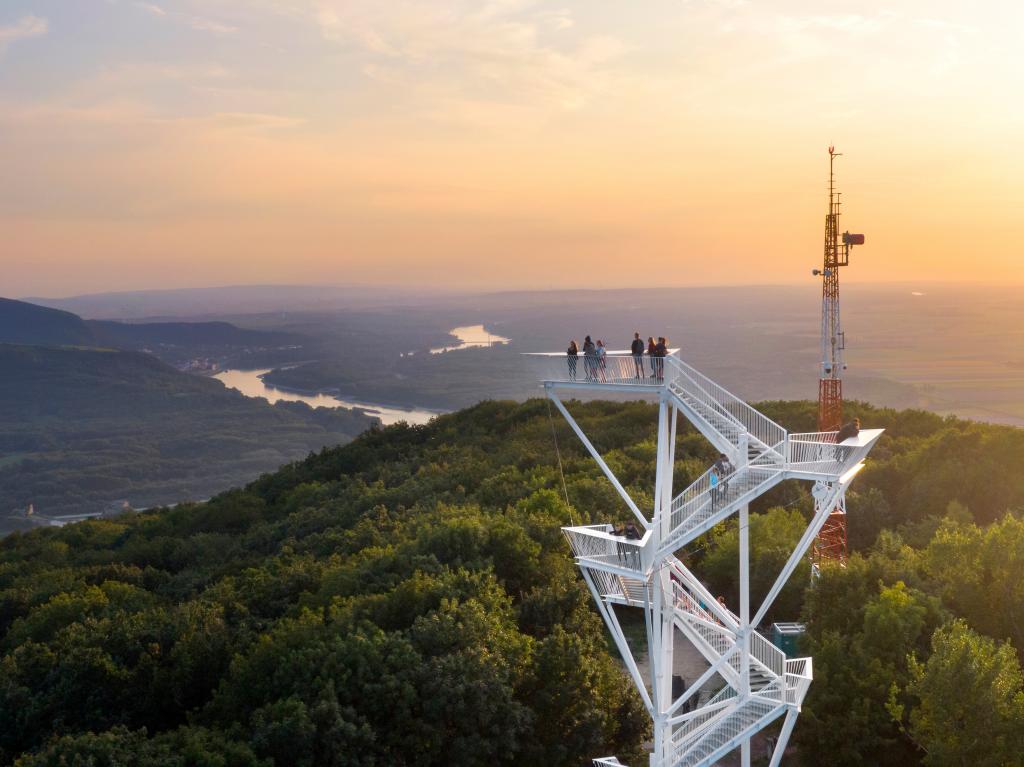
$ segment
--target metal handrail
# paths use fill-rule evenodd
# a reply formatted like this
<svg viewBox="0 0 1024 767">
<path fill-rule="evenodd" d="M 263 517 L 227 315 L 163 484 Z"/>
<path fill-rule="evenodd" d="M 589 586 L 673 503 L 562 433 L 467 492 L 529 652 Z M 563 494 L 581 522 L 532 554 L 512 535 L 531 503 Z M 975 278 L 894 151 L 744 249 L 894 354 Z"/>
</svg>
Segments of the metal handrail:
<svg viewBox="0 0 1024 767">
<path fill-rule="evenodd" d="M 750 652 L 752 656 L 767 669 L 777 676 L 782 676 L 786 668 L 787 659 L 783 651 L 755 630 L 751 632 Z"/>
<path fill-rule="evenodd" d="M 703 374 L 677 357 L 669 357 L 669 365 L 676 368 L 680 375 L 676 377 L 675 386 L 683 388 L 682 381 L 687 380 L 692 384 L 686 391 L 691 397 L 730 421 L 765 446 L 771 446 L 784 441 L 787 433 L 785 429 Z"/>
<path fill-rule="evenodd" d="M 744 466 L 721 478 L 713 488 L 710 482 L 711 471 L 707 472 L 676 498 L 672 503 L 670 524 L 671 530 L 665 541 L 670 540 L 691 521 L 709 516 L 702 511 L 714 514 L 733 505 L 737 500 L 747 495 L 762 485 L 774 479 L 780 472 L 779 468 L 756 466 Z"/>
</svg>

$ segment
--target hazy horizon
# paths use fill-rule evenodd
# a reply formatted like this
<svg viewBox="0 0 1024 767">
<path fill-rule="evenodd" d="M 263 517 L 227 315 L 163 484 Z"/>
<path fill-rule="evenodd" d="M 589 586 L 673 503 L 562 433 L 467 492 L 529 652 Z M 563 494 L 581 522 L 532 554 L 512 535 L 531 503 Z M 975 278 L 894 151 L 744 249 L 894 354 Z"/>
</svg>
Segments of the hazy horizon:
<svg viewBox="0 0 1024 767">
<path fill-rule="evenodd" d="M 610 286 L 571 287 L 557 286 L 475 288 L 471 287 L 447 288 L 440 286 L 392 285 L 382 282 L 316 283 L 294 282 L 238 283 L 216 283 L 157 287 L 152 286 L 55 294 L 25 293 L 19 295 L 12 293 L 2 296 L 23 301 L 80 299 L 107 296 L 130 295 L 142 296 L 185 292 L 278 289 L 331 291 L 336 290 L 369 290 L 402 295 L 447 296 L 495 295 L 511 293 L 575 292 L 579 291 L 594 292 L 625 290 L 667 290 L 779 288 L 806 288 L 811 285 L 812 290 L 820 290 L 820 279 L 812 277 L 809 273 L 806 279 L 785 282 L 687 283 L 657 285 L 625 284 Z M 869 280 L 847 279 L 844 274 L 843 285 L 851 288 L 950 287 L 1012 289 L 1024 286 L 1024 280 L 1018 281 L 910 279 L 892 280 Z"/>
</svg>

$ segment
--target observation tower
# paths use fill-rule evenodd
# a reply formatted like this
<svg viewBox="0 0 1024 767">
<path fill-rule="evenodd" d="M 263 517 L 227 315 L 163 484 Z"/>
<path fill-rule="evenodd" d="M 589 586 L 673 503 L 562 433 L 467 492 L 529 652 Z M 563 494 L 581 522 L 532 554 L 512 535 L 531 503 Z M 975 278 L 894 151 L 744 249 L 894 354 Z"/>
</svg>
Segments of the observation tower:
<svg viewBox="0 0 1024 767">
<path fill-rule="evenodd" d="M 782 717 L 783 721 L 770 764 L 778 766 L 812 678 L 812 658 L 790 658 L 756 630 L 866 457 L 883 431 L 863 429 L 858 436 L 837 444 L 835 431 L 792 434 L 680 359 L 676 350 L 662 358 L 634 357 L 628 352 L 608 352 L 602 365 L 593 357 L 568 358 L 566 353 L 525 355 L 542 381 L 545 391 L 636 519 L 638 540 L 614 534 L 611 523 L 564 527 L 576 561 L 653 722 L 653 747 L 648 767 L 705 767 L 739 747 L 745 767 L 750 764 L 752 736 Z M 585 392 L 596 396 L 616 392 L 658 401 L 656 476 L 651 508 L 640 508 L 562 402 L 562 396 Z M 749 503 L 787 478 L 812 482 L 816 513 L 759 607 L 750 600 Z M 723 605 L 674 553 L 735 514 L 739 520 L 739 605 Z M 683 415 L 732 465 L 720 477 L 712 467 L 679 493 L 672 486 L 678 416 Z M 623 633 L 617 611 L 631 607 L 644 611 L 650 672 L 643 674 Z M 705 673 L 673 690 L 674 652 L 677 640 L 691 643 L 707 663 Z M 615 756 L 594 759 L 596 767 L 621 765 Z"/>
</svg>

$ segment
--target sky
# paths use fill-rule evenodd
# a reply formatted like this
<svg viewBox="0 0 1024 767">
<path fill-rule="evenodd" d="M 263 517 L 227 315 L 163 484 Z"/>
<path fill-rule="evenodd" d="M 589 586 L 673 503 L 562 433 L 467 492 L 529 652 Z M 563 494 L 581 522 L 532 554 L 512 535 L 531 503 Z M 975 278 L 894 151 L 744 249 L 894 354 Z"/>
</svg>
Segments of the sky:
<svg viewBox="0 0 1024 767">
<path fill-rule="evenodd" d="M 757 0 L 423 0 L 3 0 L 0 9 L 0 295 L 58 296 L 101 291 L 252 283 L 417 285 L 459 289 L 588 288 L 803 282 L 821 259 L 830 142 L 843 154 L 836 167 L 844 202 L 842 228 L 867 234 L 843 280 L 1024 282 L 1019 248 L 1024 171 L 1019 138 L 1024 132 L 1024 5 L 1017 2 Z"/>
</svg>

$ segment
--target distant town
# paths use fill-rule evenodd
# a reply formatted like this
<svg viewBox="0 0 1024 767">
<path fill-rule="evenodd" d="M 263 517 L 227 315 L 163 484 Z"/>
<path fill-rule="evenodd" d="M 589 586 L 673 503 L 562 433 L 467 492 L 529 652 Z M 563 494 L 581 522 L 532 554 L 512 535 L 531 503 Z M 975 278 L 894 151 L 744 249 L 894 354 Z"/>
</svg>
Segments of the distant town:
<svg viewBox="0 0 1024 767">
<path fill-rule="evenodd" d="M 22 521 L 31 527 L 62 527 L 68 524 L 89 519 L 106 518 L 118 516 L 122 514 L 135 511 L 127 499 L 117 499 L 109 502 L 106 506 L 99 510 L 74 514 L 52 515 L 36 512 L 33 503 L 24 508 L 13 510 L 10 515 L 10 519 Z"/>
</svg>

